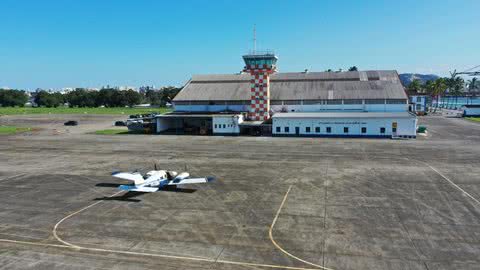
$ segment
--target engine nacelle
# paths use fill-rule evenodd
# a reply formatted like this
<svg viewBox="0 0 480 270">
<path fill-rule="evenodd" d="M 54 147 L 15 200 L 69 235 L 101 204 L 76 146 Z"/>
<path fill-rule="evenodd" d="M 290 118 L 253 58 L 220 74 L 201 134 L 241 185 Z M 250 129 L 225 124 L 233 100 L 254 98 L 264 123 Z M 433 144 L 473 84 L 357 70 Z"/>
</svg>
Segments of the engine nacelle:
<svg viewBox="0 0 480 270">
<path fill-rule="evenodd" d="M 191 175 L 190 174 L 186 172 L 183 172 L 179 174 L 175 177 L 175 180 L 182 180 L 187 178 Z"/>
</svg>

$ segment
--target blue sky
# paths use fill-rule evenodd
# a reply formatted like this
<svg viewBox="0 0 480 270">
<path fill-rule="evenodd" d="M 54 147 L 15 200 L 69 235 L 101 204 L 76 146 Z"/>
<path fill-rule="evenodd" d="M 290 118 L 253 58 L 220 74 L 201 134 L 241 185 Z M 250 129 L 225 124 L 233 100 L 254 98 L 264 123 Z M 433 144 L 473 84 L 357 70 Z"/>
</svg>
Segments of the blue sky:
<svg viewBox="0 0 480 270">
<path fill-rule="evenodd" d="M 243 67 L 241 55 L 252 48 L 252 25 L 257 24 L 257 49 L 274 49 L 279 57 L 279 71 L 302 71 L 306 68 L 312 71 L 343 68 L 355 65 L 362 69 L 396 69 L 400 72 L 434 73 L 444 75 L 454 69 L 463 70 L 480 64 L 480 0 L 450 1 L 402 1 L 319 0 L 303 1 L 229 1 L 198 0 L 194 1 L 48 0 L 1 0 L 0 8 L 0 87 L 25 88 L 98 87 L 104 85 L 183 85 L 192 74 L 213 73 L 236 73 Z"/>
</svg>

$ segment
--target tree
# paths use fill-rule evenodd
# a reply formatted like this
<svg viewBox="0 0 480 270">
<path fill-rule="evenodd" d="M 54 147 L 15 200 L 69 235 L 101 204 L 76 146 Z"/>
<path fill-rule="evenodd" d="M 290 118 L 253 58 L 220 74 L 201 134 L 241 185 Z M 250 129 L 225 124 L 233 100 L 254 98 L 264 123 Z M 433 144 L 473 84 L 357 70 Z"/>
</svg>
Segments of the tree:
<svg viewBox="0 0 480 270">
<path fill-rule="evenodd" d="M 450 94 L 455 95 L 460 95 L 463 91 L 465 83 L 463 79 L 461 77 L 454 75 L 451 76 L 453 77 L 444 79 L 444 81 L 447 87 Z"/>
<path fill-rule="evenodd" d="M 150 89 L 146 91 L 145 95 L 147 102 L 151 104 L 152 105 L 161 105 L 162 95 L 161 91 L 155 91 L 151 89 Z"/>
<path fill-rule="evenodd" d="M 57 107 L 63 104 L 64 102 L 64 98 L 62 94 L 57 92 L 51 93 L 43 90 L 38 92 L 37 92 L 35 96 L 35 102 L 38 106 L 53 107 Z"/>
<path fill-rule="evenodd" d="M 142 101 L 143 97 L 140 93 L 130 89 L 131 90 L 123 91 L 125 92 L 124 95 L 126 104 L 131 107 L 134 105 L 140 104 Z"/>
<path fill-rule="evenodd" d="M 159 105 L 165 106 L 167 102 L 168 103 L 172 103 L 171 102 L 174 98 L 181 90 L 183 88 L 172 87 L 174 86 L 170 86 L 168 87 L 163 87 L 161 90 L 162 95 L 161 98 L 161 104 Z"/>
<path fill-rule="evenodd" d="M 103 88 L 98 92 L 97 97 L 95 103 L 95 104 L 97 107 L 104 106 L 109 107 L 113 107 L 115 106 L 112 101 L 112 97 L 115 90 L 110 88 Z"/>
<path fill-rule="evenodd" d="M 4 89 L 0 89 L 0 106 L 5 106 L 3 107 L 12 106 L 18 106 L 23 107 L 28 100 L 28 96 L 26 95 L 25 91 L 21 90 L 16 90 L 10 89 L 6 90 Z"/>
<path fill-rule="evenodd" d="M 418 79 L 413 79 L 410 84 L 407 86 L 407 90 L 412 92 L 419 93 L 423 92 L 424 89 L 423 86 L 422 82 Z"/>
<path fill-rule="evenodd" d="M 76 88 L 75 90 L 67 94 L 66 97 L 67 102 L 73 107 L 95 107 L 97 104 L 97 100 L 98 92 L 94 91 L 89 91 L 83 88 Z"/>
<path fill-rule="evenodd" d="M 438 106 L 439 102 L 439 97 L 444 94 L 447 88 L 447 85 L 445 81 L 447 79 L 443 78 L 439 78 L 433 81 L 427 81 L 425 85 L 426 92 L 432 97 L 432 100 L 436 98 L 437 100 L 434 113 L 435 112 Z"/>
<path fill-rule="evenodd" d="M 348 71 L 358 71 L 358 68 L 355 66 L 353 66 L 349 68 Z"/>
<path fill-rule="evenodd" d="M 476 77 L 471 78 L 473 79 L 467 81 L 468 89 L 469 92 L 473 92 L 477 90 L 479 87 L 480 89 L 479 83 Z"/>
<path fill-rule="evenodd" d="M 450 101 L 454 100 L 450 97 L 447 98 L 447 102 L 446 107 L 454 107 L 456 108 L 458 104 L 458 96 L 462 95 L 464 90 L 465 83 L 463 79 L 455 74 L 456 73 L 452 73 L 450 78 L 445 78 L 445 83 L 447 87 L 449 96 L 454 96 L 455 100 L 455 105 L 453 106 L 449 105 Z"/>
</svg>

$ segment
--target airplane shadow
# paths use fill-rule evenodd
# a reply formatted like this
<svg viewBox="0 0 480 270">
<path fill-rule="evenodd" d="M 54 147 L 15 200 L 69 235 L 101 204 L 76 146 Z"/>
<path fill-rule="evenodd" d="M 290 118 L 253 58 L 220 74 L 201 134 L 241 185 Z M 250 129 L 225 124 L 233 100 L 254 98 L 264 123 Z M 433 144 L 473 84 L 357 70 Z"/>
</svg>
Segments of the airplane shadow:
<svg viewBox="0 0 480 270">
<path fill-rule="evenodd" d="M 120 196 L 108 197 L 96 198 L 93 200 L 98 201 L 107 201 L 111 200 L 118 201 L 134 202 L 138 202 L 142 201 L 134 198 L 140 196 L 141 196 L 147 193 L 147 192 L 128 191 L 128 192 Z M 197 191 L 196 189 L 183 188 L 179 188 L 174 186 L 168 186 L 160 189 L 159 192 L 168 192 L 189 193 L 193 193 Z M 117 188 L 122 184 L 110 183 L 100 183 L 95 185 L 95 186 L 100 187 L 108 187 Z"/>
<path fill-rule="evenodd" d="M 172 186 L 167 186 L 162 188 L 158 191 L 172 192 L 185 193 L 193 193 L 197 191 L 196 189 L 182 188 L 180 188 Z"/>
<path fill-rule="evenodd" d="M 135 202 L 139 202 L 142 200 L 136 199 L 134 198 L 145 194 L 144 192 L 140 192 L 130 191 L 120 196 L 108 197 L 96 198 L 93 200 L 98 201 L 118 201 Z"/>
<path fill-rule="evenodd" d="M 121 185 L 123 184 L 113 183 L 99 183 L 94 186 L 99 187 L 104 187 L 117 188 Z"/>
</svg>

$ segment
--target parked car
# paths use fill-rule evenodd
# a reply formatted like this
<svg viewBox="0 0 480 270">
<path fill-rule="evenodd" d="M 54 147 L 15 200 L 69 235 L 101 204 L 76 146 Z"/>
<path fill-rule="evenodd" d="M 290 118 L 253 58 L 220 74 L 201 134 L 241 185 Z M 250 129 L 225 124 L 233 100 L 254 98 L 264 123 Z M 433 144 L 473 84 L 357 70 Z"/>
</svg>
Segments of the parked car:
<svg viewBox="0 0 480 270">
<path fill-rule="evenodd" d="M 124 121 L 116 121 L 114 124 L 114 126 L 127 126 L 126 122 Z"/>
<path fill-rule="evenodd" d="M 78 121 L 70 120 L 66 122 L 63 124 L 66 126 L 76 126 L 78 125 Z"/>
</svg>

